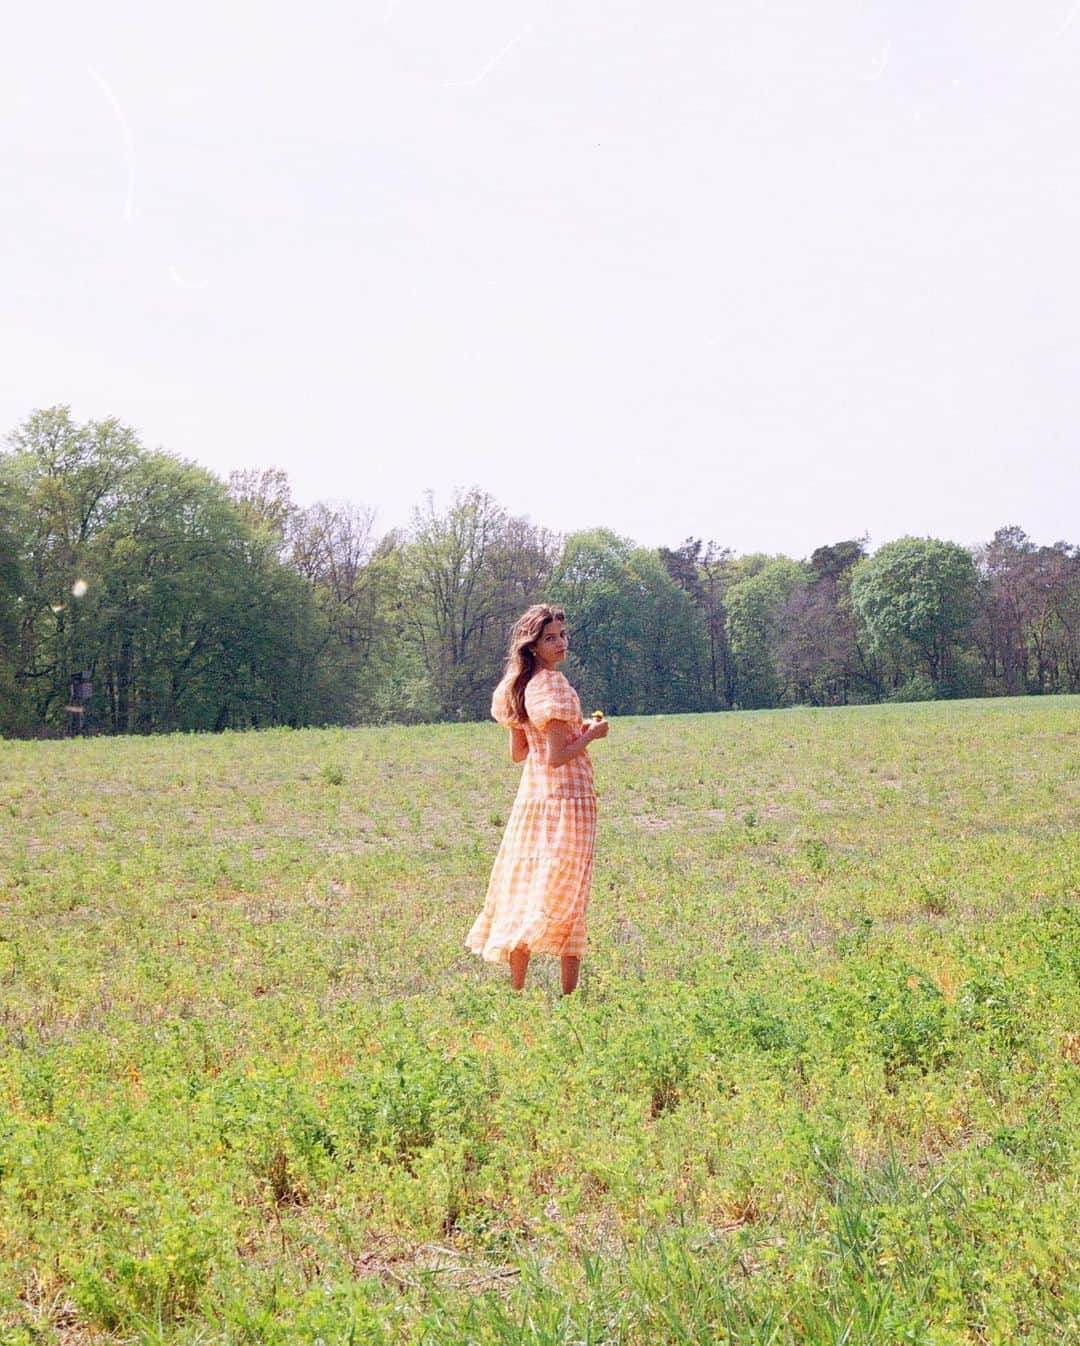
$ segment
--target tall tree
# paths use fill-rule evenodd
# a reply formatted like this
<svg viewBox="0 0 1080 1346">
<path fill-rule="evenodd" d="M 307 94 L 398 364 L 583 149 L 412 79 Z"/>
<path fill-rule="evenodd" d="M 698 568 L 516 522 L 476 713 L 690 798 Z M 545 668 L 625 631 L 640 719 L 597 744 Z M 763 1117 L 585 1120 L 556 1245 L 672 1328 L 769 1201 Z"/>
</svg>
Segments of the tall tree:
<svg viewBox="0 0 1080 1346">
<path fill-rule="evenodd" d="M 492 686 L 498 677 L 509 627 L 518 612 L 542 597 L 549 581 L 555 548 L 553 535 L 523 519 L 512 519 L 492 497 L 476 489 L 457 495 L 446 512 L 438 512 L 431 494 L 414 515 L 408 539 L 400 558 L 400 591 L 404 624 L 428 678 L 436 714 L 446 719 L 475 718 L 487 714 Z"/>
<path fill-rule="evenodd" d="M 378 621 L 377 589 L 372 568 L 378 541 L 374 533 L 374 512 L 366 508 L 320 502 L 308 508 L 295 512 L 288 525 L 288 544 L 291 564 L 316 590 L 332 628 L 340 642 L 348 651 L 363 656 L 369 653 L 375 641 Z"/>
<path fill-rule="evenodd" d="M 726 596 L 728 633 L 735 669 L 735 691 L 739 708 L 764 708 L 782 704 L 791 699 L 793 690 L 785 676 L 785 670 L 779 656 L 785 606 L 793 592 L 804 582 L 806 571 L 802 564 L 785 556 L 745 558 L 738 568 L 746 571 L 729 589 Z"/>
<path fill-rule="evenodd" d="M 790 684 L 795 701 L 817 705 L 847 704 L 851 700 L 880 695 L 881 683 L 876 663 L 860 638 L 850 599 L 850 580 L 854 565 L 866 555 L 864 539 L 846 541 L 816 549 L 810 558 L 807 576 L 790 594 L 782 611 L 777 656 L 779 671 Z"/>
<path fill-rule="evenodd" d="M 960 688 L 958 677 L 958 654 L 970 638 L 976 591 L 976 571 L 971 554 L 959 545 L 930 538 L 905 537 L 886 544 L 854 568 L 851 585 L 852 604 L 872 650 L 892 661 L 895 685 L 921 671 L 938 695 L 956 695 Z"/>
<path fill-rule="evenodd" d="M 997 530 L 990 542 L 977 550 L 975 556 L 978 573 L 978 608 L 973 627 L 974 638 L 984 661 L 985 675 L 991 687 L 997 686 L 1010 695 L 1027 691 L 1029 676 L 1030 632 L 1033 594 L 1031 581 L 1034 571 L 1032 559 L 1037 549 L 1023 530 L 1014 525 Z"/>
<path fill-rule="evenodd" d="M 132 470 L 128 490 L 96 544 L 96 655 L 103 716 L 116 733 L 171 729 L 213 729 L 305 721 L 316 711 L 313 694 L 319 680 L 314 604 L 306 585 L 278 562 L 276 542 L 265 530 L 252 528 L 230 502 L 224 486 L 208 472 L 164 454 L 143 453 Z"/>
<path fill-rule="evenodd" d="M 553 593 L 567 607 L 571 641 L 570 670 L 585 699 L 618 714 L 694 709 L 699 707 L 702 631 L 690 598 L 673 580 L 656 552 L 638 547 L 606 529 L 574 533 L 567 538 L 555 574 Z"/>
<path fill-rule="evenodd" d="M 324 655 L 337 690 L 335 702 L 346 717 L 367 722 L 430 716 L 433 712 L 426 677 L 421 664 L 403 636 L 400 606 L 402 540 L 395 533 L 376 538 L 374 510 L 363 507 L 322 502 L 295 512 L 289 527 L 289 562 L 311 587 L 330 636 Z"/>
<path fill-rule="evenodd" d="M 307 720 L 318 714 L 317 615 L 308 587 L 281 565 L 272 533 L 243 519 L 221 483 L 208 472 L 166 454 L 145 451 L 132 431 L 113 420 L 75 425 L 65 407 L 36 413 L 10 439 L 11 450 L 0 459 L 0 477 L 27 560 L 22 568 L 14 679 L 28 700 L 29 726 L 61 727 L 72 673 L 89 669 L 96 689 L 90 710 L 97 726 L 121 732 L 184 728 L 217 728 Z"/>
<path fill-rule="evenodd" d="M 10 502 L 0 495 L 0 735 L 16 733 L 23 727 L 23 711 L 21 689 L 17 681 L 19 610 L 23 601 L 20 548 L 13 524 Z"/>
<path fill-rule="evenodd" d="M 9 451 L 3 458 L 0 484 L 9 499 L 14 530 L 24 539 L 25 557 L 22 567 L 22 598 L 14 673 L 27 698 L 32 718 L 38 722 L 60 724 L 73 671 L 92 668 L 92 629 L 89 610 L 93 603 L 92 544 L 99 531 L 113 515 L 139 448 L 134 432 L 113 419 L 77 425 L 66 406 L 37 411 L 8 437 Z"/>
<path fill-rule="evenodd" d="M 1080 691 L 1080 549 L 1059 541 L 1051 547 L 1040 547 L 1030 561 L 1031 587 L 1033 591 L 1033 620 L 1031 625 L 1034 683 L 1030 690 L 1042 693 Z"/>
<path fill-rule="evenodd" d="M 678 549 L 660 548 L 658 554 L 672 579 L 691 599 L 698 609 L 704 635 L 704 649 L 707 655 L 700 697 L 702 709 L 730 708 L 735 698 L 735 673 L 727 626 L 726 594 L 736 578 L 731 551 L 711 541 L 704 545 L 700 539 L 688 538 Z"/>
<path fill-rule="evenodd" d="M 228 493 L 240 516 L 252 532 L 260 533 L 275 545 L 279 555 L 284 558 L 288 552 L 293 522 L 298 511 L 292 500 L 290 484 L 286 473 L 279 468 L 235 470 L 228 475 Z"/>
</svg>

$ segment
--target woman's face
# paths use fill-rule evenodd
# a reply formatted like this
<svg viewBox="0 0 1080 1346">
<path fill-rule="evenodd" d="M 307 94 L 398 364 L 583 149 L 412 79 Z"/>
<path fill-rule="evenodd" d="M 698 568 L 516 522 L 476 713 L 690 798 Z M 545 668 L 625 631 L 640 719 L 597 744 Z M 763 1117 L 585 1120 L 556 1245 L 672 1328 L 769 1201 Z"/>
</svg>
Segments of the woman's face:
<svg viewBox="0 0 1080 1346">
<path fill-rule="evenodd" d="M 565 659 L 568 649 L 568 638 L 565 622 L 553 620 L 546 623 L 533 647 L 537 660 L 543 667 L 552 669 Z"/>
</svg>

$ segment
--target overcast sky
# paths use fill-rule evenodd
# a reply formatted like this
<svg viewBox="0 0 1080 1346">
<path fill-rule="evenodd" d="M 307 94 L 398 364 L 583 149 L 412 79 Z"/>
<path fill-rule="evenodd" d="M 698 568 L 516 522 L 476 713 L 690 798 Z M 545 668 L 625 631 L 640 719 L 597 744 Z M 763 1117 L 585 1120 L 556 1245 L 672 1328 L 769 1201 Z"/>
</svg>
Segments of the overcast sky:
<svg viewBox="0 0 1080 1346">
<path fill-rule="evenodd" d="M 1080 0 L 670 0 L 385 0 L 308 3 L 42 3 L 7 7 L 0 64 L 4 206 L 0 216 L 0 432 L 12 430 L 33 408 L 67 402 L 78 419 L 116 415 L 156 445 L 226 473 L 236 467 L 284 467 L 298 502 L 341 498 L 376 508 L 380 530 L 405 523 L 427 488 L 444 504 L 455 487 L 482 486 L 510 510 L 561 531 L 603 524 L 650 546 L 700 535 L 736 549 L 807 555 L 816 545 L 868 533 L 874 546 L 908 532 L 973 543 L 1014 522 L 1041 542 L 1080 538 Z"/>
</svg>

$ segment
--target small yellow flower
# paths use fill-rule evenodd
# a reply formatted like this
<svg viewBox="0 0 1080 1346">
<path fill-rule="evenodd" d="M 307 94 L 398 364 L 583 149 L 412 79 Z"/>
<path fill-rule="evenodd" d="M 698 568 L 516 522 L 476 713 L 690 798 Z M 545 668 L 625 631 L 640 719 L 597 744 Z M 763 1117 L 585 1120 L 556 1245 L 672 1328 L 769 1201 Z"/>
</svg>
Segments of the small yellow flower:
<svg viewBox="0 0 1080 1346">
<path fill-rule="evenodd" d="M 605 716 L 603 710 L 594 710 L 592 713 L 591 718 L 598 722 L 604 720 Z"/>
</svg>

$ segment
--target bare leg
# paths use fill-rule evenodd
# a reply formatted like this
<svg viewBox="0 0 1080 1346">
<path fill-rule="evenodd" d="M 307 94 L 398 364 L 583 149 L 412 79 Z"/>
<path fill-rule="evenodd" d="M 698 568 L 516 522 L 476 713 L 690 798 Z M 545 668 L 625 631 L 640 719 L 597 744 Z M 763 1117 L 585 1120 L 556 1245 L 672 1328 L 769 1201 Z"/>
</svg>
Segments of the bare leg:
<svg viewBox="0 0 1080 1346">
<path fill-rule="evenodd" d="M 511 985 L 514 990 L 522 990 L 524 986 L 530 957 L 530 950 L 525 946 L 519 946 L 511 951 L 509 956 Z"/>
<path fill-rule="evenodd" d="M 574 992 L 577 986 L 581 959 L 575 956 L 562 956 L 561 961 L 561 982 L 563 995 L 568 995 Z"/>
</svg>

